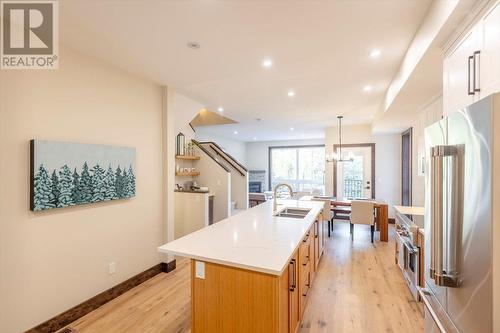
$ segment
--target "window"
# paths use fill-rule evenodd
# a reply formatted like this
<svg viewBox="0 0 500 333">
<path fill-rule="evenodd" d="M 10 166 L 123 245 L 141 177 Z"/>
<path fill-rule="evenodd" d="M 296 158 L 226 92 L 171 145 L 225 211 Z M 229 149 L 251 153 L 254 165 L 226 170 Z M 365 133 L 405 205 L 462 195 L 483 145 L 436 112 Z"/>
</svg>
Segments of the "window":
<svg viewBox="0 0 500 333">
<path fill-rule="evenodd" d="M 344 180 L 343 178 L 344 186 L 344 191 L 343 196 L 347 198 L 359 198 L 363 197 L 363 177 L 364 169 L 363 171 L 364 160 L 364 156 L 360 155 L 353 157 L 353 161 L 345 164 L 343 170 Z"/>
<path fill-rule="evenodd" d="M 270 158 L 269 162 L 270 168 L 270 185 L 272 190 L 278 183 L 285 183 L 290 184 L 295 192 L 309 192 L 319 195 L 323 195 L 325 191 L 325 184 L 324 180 L 325 174 L 325 150 L 324 146 L 300 146 L 298 147 L 270 147 L 269 152 Z"/>
</svg>

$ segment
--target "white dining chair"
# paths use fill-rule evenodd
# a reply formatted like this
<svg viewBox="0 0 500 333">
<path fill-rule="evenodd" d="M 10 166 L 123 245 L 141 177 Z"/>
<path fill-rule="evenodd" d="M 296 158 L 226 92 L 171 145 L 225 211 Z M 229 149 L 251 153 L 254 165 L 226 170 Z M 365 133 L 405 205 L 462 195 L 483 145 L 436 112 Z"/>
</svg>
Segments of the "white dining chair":
<svg viewBox="0 0 500 333">
<path fill-rule="evenodd" d="M 373 244 L 375 225 L 374 204 L 372 201 L 360 200 L 353 200 L 351 203 L 350 226 L 351 239 L 353 240 L 354 236 L 354 224 L 359 224 L 370 225 L 371 229 L 371 241 Z"/>
<path fill-rule="evenodd" d="M 334 222 L 332 222 L 333 214 L 331 210 L 331 203 L 330 199 L 313 197 L 311 200 L 314 201 L 320 201 L 324 203 L 323 209 L 322 209 L 321 213 L 321 217 L 322 221 L 327 221 L 328 223 L 328 237 L 330 237 L 330 224 Z"/>
</svg>

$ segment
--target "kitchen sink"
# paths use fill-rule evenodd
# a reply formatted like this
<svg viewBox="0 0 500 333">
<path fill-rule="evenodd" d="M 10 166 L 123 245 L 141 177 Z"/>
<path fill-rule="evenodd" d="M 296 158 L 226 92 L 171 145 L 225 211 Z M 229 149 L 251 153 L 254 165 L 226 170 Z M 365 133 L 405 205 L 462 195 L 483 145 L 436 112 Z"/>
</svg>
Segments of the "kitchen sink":
<svg viewBox="0 0 500 333">
<path fill-rule="evenodd" d="M 288 207 L 276 213 L 275 216 L 302 219 L 308 214 L 311 209 L 305 208 L 292 208 Z"/>
</svg>

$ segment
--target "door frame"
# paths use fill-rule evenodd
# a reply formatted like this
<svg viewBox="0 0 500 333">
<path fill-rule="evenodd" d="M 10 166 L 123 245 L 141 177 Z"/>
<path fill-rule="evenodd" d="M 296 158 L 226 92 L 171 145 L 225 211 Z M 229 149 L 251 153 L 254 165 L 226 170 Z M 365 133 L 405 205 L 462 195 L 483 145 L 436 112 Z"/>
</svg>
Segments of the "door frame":
<svg viewBox="0 0 500 333">
<path fill-rule="evenodd" d="M 403 137 L 409 136 L 409 159 L 408 164 L 409 168 L 408 173 L 409 177 L 408 182 L 409 180 L 409 206 L 413 205 L 412 204 L 412 199 L 413 177 L 413 127 L 411 127 L 405 131 L 401 135 L 401 204 L 403 204 L 404 195 L 403 190 L 404 177 L 403 168 L 403 155 L 404 151 L 403 142 Z"/>
<path fill-rule="evenodd" d="M 371 147 L 371 171 L 372 175 L 371 192 L 372 199 L 375 199 L 375 178 L 376 180 L 375 173 L 376 169 L 375 166 L 375 143 L 356 143 L 354 144 L 342 144 L 342 147 L 350 148 L 367 147 Z M 337 198 L 337 163 L 338 162 L 334 161 L 333 166 L 333 196 Z M 336 152 L 340 145 L 335 143 L 333 146 L 333 152 Z"/>
</svg>

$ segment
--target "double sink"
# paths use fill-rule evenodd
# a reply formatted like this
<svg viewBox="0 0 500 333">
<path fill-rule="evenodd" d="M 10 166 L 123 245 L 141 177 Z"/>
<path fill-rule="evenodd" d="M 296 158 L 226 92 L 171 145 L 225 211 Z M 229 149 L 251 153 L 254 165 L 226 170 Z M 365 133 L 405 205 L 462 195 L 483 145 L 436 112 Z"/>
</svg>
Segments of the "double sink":
<svg viewBox="0 0 500 333">
<path fill-rule="evenodd" d="M 274 216 L 291 218 L 302 219 L 308 214 L 311 209 L 309 208 L 297 208 L 287 207 L 275 213 Z"/>
</svg>

